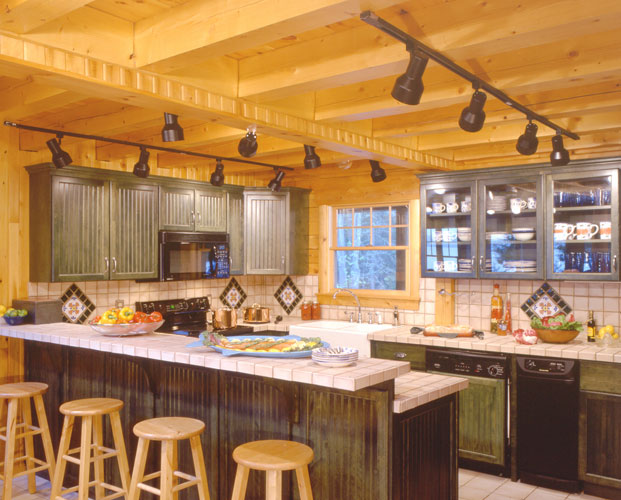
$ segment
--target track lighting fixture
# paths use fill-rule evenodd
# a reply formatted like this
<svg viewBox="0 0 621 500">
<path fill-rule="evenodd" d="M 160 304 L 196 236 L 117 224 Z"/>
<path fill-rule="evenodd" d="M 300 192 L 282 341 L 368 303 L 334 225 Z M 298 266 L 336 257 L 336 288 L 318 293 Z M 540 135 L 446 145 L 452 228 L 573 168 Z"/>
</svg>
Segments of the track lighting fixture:
<svg viewBox="0 0 621 500">
<path fill-rule="evenodd" d="M 483 110 L 487 97 L 485 93 L 476 89 L 472 96 L 469 106 L 463 109 L 459 121 L 459 127 L 465 131 L 474 132 L 481 130 L 485 120 L 485 113 Z"/>
<path fill-rule="evenodd" d="M 378 161 L 374 160 L 369 160 L 372 169 L 371 173 L 371 177 L 374 182 L 380 182 L 386 179 L 386 173 L 384 169 L 380 165 Z"/>
<path fill-rule="evenodd" d="M 221 159 L 216 159 L 216 166 L 214 171 L 211 175 L 210 179 L 210 183 L 215 186 L 222 186 L 224 182 L 224 176 L 223 171 L 224 167 Z"/>
<path fill-rule="evenodd" d="M 405 104 L 414 105 L 419 104 L 424 88 L 422 80 L 422 76 L 426 67 L 428 60 L 421 51 L 413 50 L 410 53 L 410 60 L 405 73 L 397 78 L 391 94 L 393 98 Z"/>
<path fill-rule="evenodd" d="M 54 138 L 47 141 L 46 143 L 48 147 L 52 154 L 52 161 L 56 168 L 62 168 L 72 163 L 72 159 L 69 154 L 65 151 L 61 149 L 60 143 L 63 135 L 57 135 L 58 139 Z"/>
<path fill-rule="evenodd" d="M 281 182 L 285 175 L 285 172 L 281 170 L 278 170 L 275 177 L 268 183 L 268 189 L 269 187 L 272 191 L 276 192 L 280 191 L 281 187 Z"/>
<path fill-rule="evenodd" d="M 530 155 L 534 154 L 537 150 L 538 144 L 538 140 L 536 136 L 538 129 L 537 125 L 530 120 L 526 126 L 525 131 L 518 139 L 516 145 L 516 149 L 520 154 L 525 155 Z"/>
<path fill-rule="evenodd" d="M 550 155 L 550 161 L 553 166 L 563 166 L 568 164 L 570 160 L 569 153 L 564 147 L 563 142 L 563 137 L 558 131 L 557 134 L 552 137 L 552 142 L 553 150 Z"/>
<path fill-rule="evenodd" d="M 161 132 L 163 142 L 173 142 L 180 141 L 184 140 L 184 133 L 182 127 L 178 123 L 178 115 L 168 113 L 164 112 L 165 124 Z"/>
<path fill-rule="evenodd" d="M 148 163 L 149 158 L 150 154 L 148 150 L 144 148 L 140 148 L 140 154 L 138 162 L 134 165 L 133 174 L 139 177 L 144 178 L 148 177 L 150 170 Z"/>
<path fill-rule="evenodd" d="M 256 154 L 258 146 L 257 141 L 256 132 L 253 128 L 248 128 L 246 136 L 241 139 L 238 146 L 238 151 L 242 156 L 247 158 L 252 157 Z"/>
<path fill-rule="evenodd" d="M 305 155 L 304 161 L 304 165 L 305 169 L 313 169 L 321 166 L 321 161 L 319 156 L 315 152 L 315 147 L 308 145 L 304 145 Z"/>
</svg>

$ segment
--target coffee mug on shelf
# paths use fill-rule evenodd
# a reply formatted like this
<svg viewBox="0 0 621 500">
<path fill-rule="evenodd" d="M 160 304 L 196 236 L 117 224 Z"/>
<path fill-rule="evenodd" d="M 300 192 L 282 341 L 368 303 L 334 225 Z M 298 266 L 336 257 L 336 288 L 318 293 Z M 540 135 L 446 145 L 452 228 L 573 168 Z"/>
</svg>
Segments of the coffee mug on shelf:
<svg viewBox="0 0 621 500">
<path fill-rule="evenodd" d="M 437 261 L 435 262 L 433 267 L 435 272 L 444 272 L 444 262 L 442 261 Z"/>
<path fill-rule="evenodd" d="M 568 239 L 573 239 L 575 228 L 574 224 L 562 223 L 554 223 L 554 240 L 560 241 L 564 241 Z"/>
<path fill-rule="evenodd" d="M 457 228 L 443 228 L 442 231 L 442 240 L 445 242 L 453 242 L 457 240 Z"/>
<path fill-rule="evenodd" d="M 599 232 L 599 227 L 597 224 L 593 224 L 588 222 L 578 222 L 576 225 L 576 238 L 579 240 L 589 240 L 595 235 Z"/>
<path fill-rule="evenodd" d="M 603 221 L 599 223 L 599 228 L 600 238 L 603 240 L 610 240 L 611 238 L 611 222 L 609 221 Z"/>
<path fill-rule="evenodd" d="M 434 202 L 433 204 L 432 202 L 432 212 L 435 214 L 437 214 L 445 212 L 446 208 L 446 206 L 442 203 L 438 202 Z"/>
<path fill-rule="evenodd" d="M 527 208 L 533 210 L 531 209 L 536 209 L 537 204 L 536 199 L 535 197 L 528 197 L 527 200 Z"/>
<path fill-rule="evenodd" d="M 465 200 L 461 202 L 461 212 L 467 213 L 471 211 L 471 201 L 469 200 Z"/>
<path fill-rule="evenodd" d="M 459 208 L 459 204 L 455 202 L 450 202 L 446 204 L 446 212 L 449 213 L 455 213 L 457 212 Z"/>
<path fill-rule="evenodd" d="M 444 271 L 447 272 L 457 272 L 458 268 L 458 263 L 454 260 L 446 260 L 448 261 L 444 261 Z"/>
<path fill-rule="evenodd" d="M 527 202 L 524 200 L 520 198 L 513 198 L 510 202 L 511 211 L 515 214 L 519 214 L 523 209 L 527 207 Z"/>
</svg>

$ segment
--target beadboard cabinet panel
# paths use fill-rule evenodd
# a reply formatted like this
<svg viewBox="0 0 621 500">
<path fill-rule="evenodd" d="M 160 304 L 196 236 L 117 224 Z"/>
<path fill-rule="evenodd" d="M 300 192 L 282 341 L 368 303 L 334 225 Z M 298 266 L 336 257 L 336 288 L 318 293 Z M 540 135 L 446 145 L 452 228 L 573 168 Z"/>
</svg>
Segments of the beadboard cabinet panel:
<svg viewBox="0 0 621 500">
<path fill-rule="evenodd" d="M 160 190 L 160 228 L 164 230 L 177 231 L 194 231 L 194 190 L 187 188 L 162 186 Z"/>
<path fill-rule="evenodd" d="M 212 189 L 208 190 L 195 190 L 195 230 L 206 232 L 226 232 L 227 228 L 227 193 L 220 189 Z"/>
<path fill-rule="evenodd" d="M 228 194 L 227 231 L 229 235 L 230 271 L 230 275 L 241 275 L 245 273 L 244 249 L 244 198 L 242 188 L 235 190 L 230 190 Z"/>
<path fill-rule="evenodd" d="M 164 230 L 179 231 L 225 232 L 227 227 L 227 194 L 225 190 L 218 188 L 209 189 L 205 188 L 197 189 L 191 186 L 184 186 L 179 183 L 172 184 L 168 183 L 160 189 L 160 228 Z"/>
</svg>

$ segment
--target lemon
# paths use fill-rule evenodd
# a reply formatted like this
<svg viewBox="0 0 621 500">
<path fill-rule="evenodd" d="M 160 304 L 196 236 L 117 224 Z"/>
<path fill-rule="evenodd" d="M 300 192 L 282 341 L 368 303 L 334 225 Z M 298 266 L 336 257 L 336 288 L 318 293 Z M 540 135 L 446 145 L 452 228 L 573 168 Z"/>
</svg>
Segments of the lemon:
<svg viewBox="0 0 621 500">
<path fill-rule="evenodd" d="M 605 333 L 610 333 L 612 335 L 614 332 L 614 326 L 612 325 L 607 325 L 603 327 L 605 331 Z"/>
<path fill-rule="evenodd" d="M 0 316 L 4 315 L 5 314 L 7 309 L 6 308 L 5 306 L 0 304 Z"/>
<path fill-rule="evenodd" d="M 601 327 L 598 331 L 598 338 L 603 339 L 606 333 L 605 327 Z"/>
</svg>

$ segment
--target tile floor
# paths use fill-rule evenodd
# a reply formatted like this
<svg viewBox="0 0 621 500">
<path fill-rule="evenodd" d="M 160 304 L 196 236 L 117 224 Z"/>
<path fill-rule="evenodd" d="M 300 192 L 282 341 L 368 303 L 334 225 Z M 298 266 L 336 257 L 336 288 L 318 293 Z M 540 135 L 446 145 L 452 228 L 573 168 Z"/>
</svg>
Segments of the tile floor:
<svg viewBox="0 0 621 500">
<path fill-rule="evenodd" d="M 563 499 L 570 500 L 604 500 L 602 498 L 584 494 L 570 494 L 565 492 L 538 487 L 518 482 L 513 482 L 507 478 L 485 474 L 465 469 L 460 469 L 459 474 L 459 500 L 516 500 L 520 499 L 529 500 L 559 500 Z"/>
<path fill-rule="evenodd" d="M 459 470 L 459 500 L 562 500 L 605 500 L 585 494 L 572 494 L 533 486 L 517 482 L 513 482 L 509 479 L 485 474 L 463 469 Z M 50 490 L 49 482 L 37 477 L 37 492 L 33 495 L 28 493 L 26 477 L 20 477 L 14 480 L 12 500 L 49 500 Z M 77 499 L 77 492 L 69 497 L 69 500 Z"/>
</svg>

